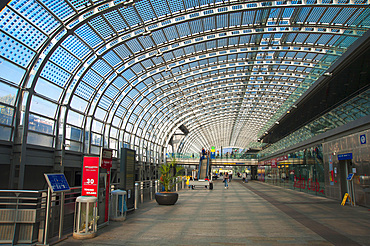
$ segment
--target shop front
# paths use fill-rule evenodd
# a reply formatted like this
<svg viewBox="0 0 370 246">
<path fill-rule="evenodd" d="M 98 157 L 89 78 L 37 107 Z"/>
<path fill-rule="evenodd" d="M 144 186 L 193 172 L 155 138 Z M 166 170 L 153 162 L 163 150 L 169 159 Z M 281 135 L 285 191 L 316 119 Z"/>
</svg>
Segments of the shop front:
<svg viewBox="0 0 370 246">
<path fill-rule="evenodd" d="M 262 162 L 259 167 L 259 173 L 264 174 L 264 180 L 260 179 L 262 181 L 275 185 L 320 196 L 325 196 L 325 185 L 324 170 L 322 150 L 322 145 L 307 148 Z"/>
</svg>

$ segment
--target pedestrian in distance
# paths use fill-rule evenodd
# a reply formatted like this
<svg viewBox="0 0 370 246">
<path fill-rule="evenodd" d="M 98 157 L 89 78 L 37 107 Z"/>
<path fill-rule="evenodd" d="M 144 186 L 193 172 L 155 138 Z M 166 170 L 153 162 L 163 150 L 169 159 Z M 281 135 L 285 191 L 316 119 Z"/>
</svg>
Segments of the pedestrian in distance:
<svg viewBox="0 0 370 246">
<path fill-rule="evenodd" d="M 223 176 L 225 187 L 225 189 L 228 189 L 230 187 L 228 186 L 229 180 L 229 176 L 228 172 L 225 172 L 224 176 Z"/>
</svg>

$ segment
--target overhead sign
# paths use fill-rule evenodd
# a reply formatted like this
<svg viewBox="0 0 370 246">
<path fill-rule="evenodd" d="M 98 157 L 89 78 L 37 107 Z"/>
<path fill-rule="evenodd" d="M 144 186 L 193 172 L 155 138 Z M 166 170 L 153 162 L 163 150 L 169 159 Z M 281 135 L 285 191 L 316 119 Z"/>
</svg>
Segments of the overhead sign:
<svg viewBox="0 0 370 246">
<path fill-rule="evenodd" d="M 82 196 L 93 196 L 97 197 L 98 193 L 99 170 L 99 157 L 86 157 L 85 155 L 83 163 L 82 188 Z"/>
<path fill-rule="evenodd" d="M 285 156 L 278 157 L 276 158 L 277 162 L 283 161 L 284 160 L 288 160 L 288 155 L 283 155 Z"/>
<path fill-rule="evenodd" d="M 268 160 L 263 162 L 265 166 L 266 165 L 271 165 L 271 167 L 276 168 L 278 163 L 278 162 L 286 160 L 288 160 L 288 156 L 287 155 L 283 155 L 285 156 L 282 156 Z"/>
<path fill-rule="evenodd" d="M 70 189 L 69 185 L 66 179 L 64 174 L 60 173 L 56 174 L 44 174 L 46 180 L 48 184 L 48 185 L 53 193 L 56 192 L 62 192 L 69 191 Z"/>
<path fill-rule="evenodd" d="M 344 154 L 339 154 L 338 156 L 338 160 L 349 160 L 354 159 L 352 157 L 352 153 L 348 153 Z"/>
<path fill-rule="evenodd" d="M 213 146 L 211 147 L 211 151 L 210 155 L 211 159 L 215 159 L 216 155 L 215 156 L 216 152 L 215 146 Z"/>
</svg>

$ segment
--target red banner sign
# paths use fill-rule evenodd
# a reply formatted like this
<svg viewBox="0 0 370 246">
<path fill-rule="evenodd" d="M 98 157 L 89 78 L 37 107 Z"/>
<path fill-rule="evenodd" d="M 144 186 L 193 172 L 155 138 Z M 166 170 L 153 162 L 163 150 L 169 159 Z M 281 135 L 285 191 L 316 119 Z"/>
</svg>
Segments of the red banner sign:
<svg viewBox="0 0 370 246">
<path fill-rule="evenodd" d="M 267 165 L 271 165 L 271 167 L 276 168 L 278 163 L 279 162 L 284 160 L 288 160 L 288 156 L 286 155 L 283 156 L 275 158 L 265 161 L 264 162 L 265 167 Z"/>
<path fill-rule="evenodd" d="M 97 197 L 98 195 L 99 172 L 99 157 L 84 157 L 83 166 L 82 187 L 82 196 L 93 196 Z"/>
</svg>

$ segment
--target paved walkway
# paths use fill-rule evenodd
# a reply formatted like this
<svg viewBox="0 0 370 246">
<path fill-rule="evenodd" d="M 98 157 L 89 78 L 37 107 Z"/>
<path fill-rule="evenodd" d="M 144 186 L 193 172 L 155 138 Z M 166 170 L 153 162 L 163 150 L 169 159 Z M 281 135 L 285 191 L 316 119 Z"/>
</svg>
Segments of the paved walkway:
<svg viewBox="0 0 370 246">
<path fill-rule="evenodd" d="M 179 200 L 175 206 L 158 206 L 155 200 L 142 204 L 138 210 L 128 216 L 126 221 L 120 222 L 111 222 L 110 225 L 98 231 L 98 236 L 92 239 L 84 240 L 76 240 L 71 237 L 57 245 L 191 245 L 370 245 L 370 210 L 362 207 L 341 206 L 340 202 L 295 191 L 288 190 L 259 182 L 251 182 L 244 184 L 239 180 L 233 180 L 228 190 L 224 189 L 222 181 L 215 181 L 213 190 L 198 188 L 194 190 L 184 190 L 179 192 Z"/>
</svg>

